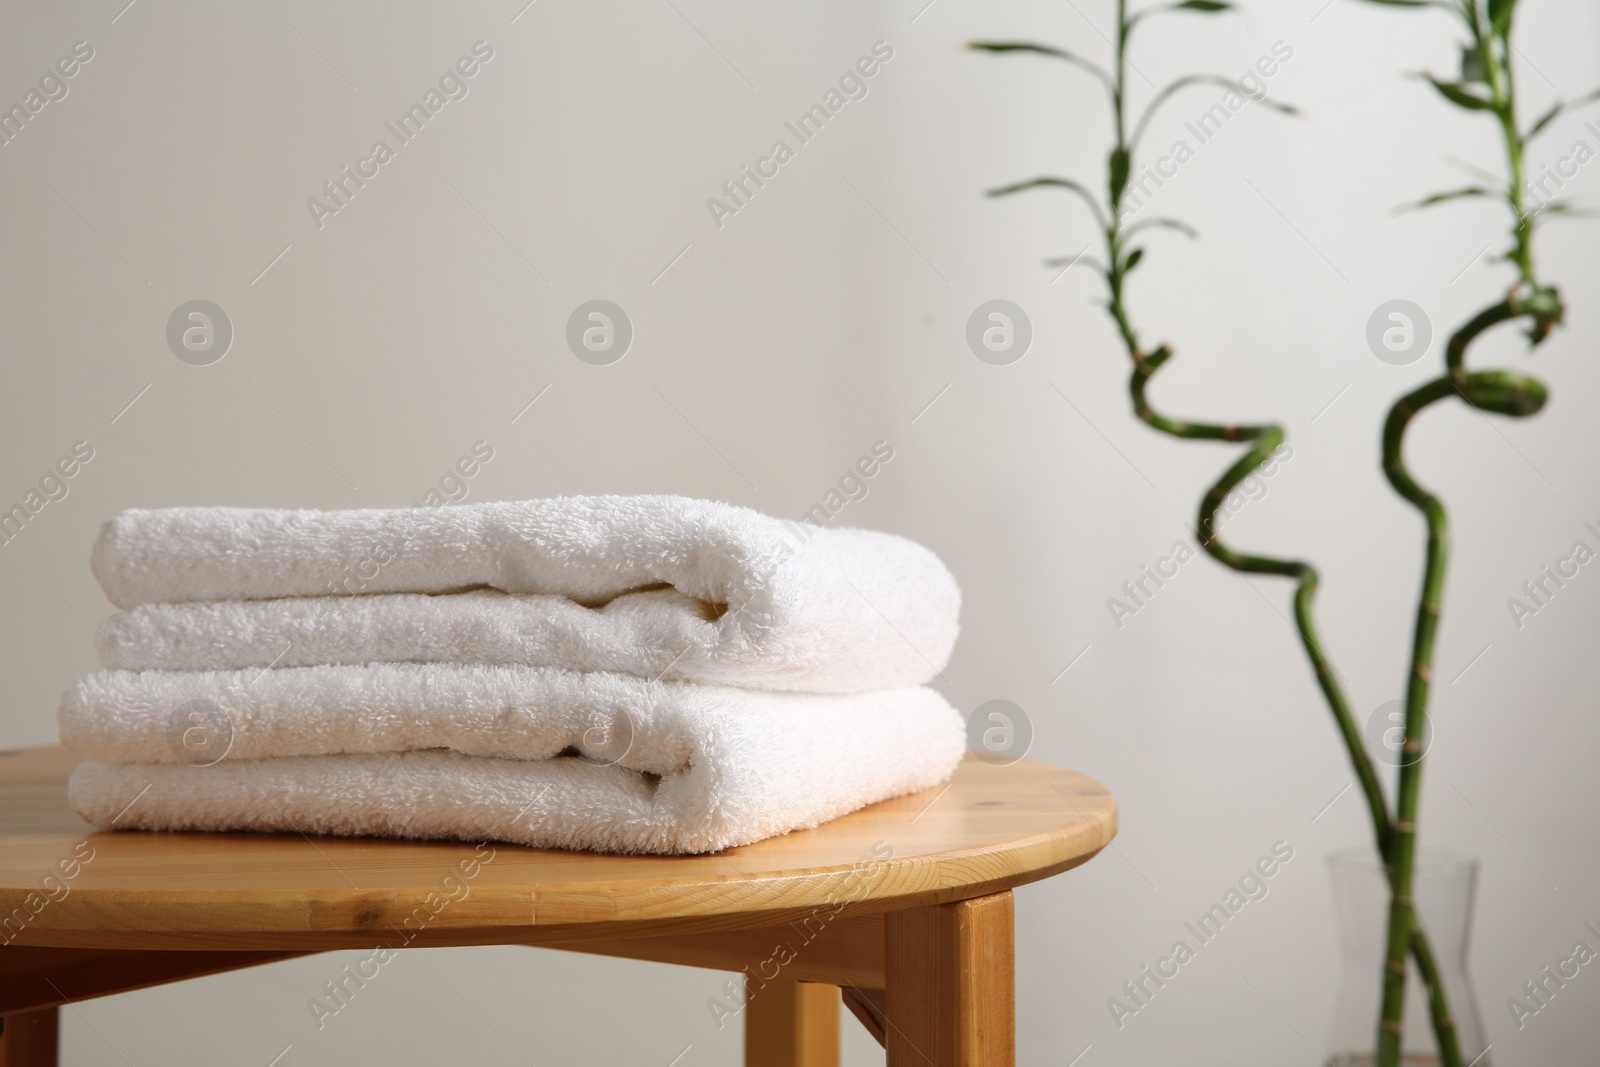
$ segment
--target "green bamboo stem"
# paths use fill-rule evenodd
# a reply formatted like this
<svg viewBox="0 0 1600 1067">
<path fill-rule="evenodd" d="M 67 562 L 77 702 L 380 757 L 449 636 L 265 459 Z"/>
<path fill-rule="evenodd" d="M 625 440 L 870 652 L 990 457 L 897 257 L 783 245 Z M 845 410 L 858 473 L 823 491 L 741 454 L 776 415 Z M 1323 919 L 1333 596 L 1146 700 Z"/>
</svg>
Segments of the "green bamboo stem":
<svg viewBox="0 0 1600 1067">
<path fill-rule="evenodd" d="M 1410 673 L 1406 702 L 1404 759 L 1401 764 L 1389 864 L 1391 891 L 1378 1044 L 1379 1067 L 1394 1067 L 1400 1062 L 1406 977 L 1405 960 L 1417 923 L 1413 896 L 1417 830 L 1423 762 L 1420 739 L 1426 734 L 1435 642 L 1440 616 L 1449 549 L 1448 515 L 1441 501 L 1417 483 L 1403 463 L 1404 434 L 1416 415 L 1436 402 L 1458 394 L 1473 407 L 1519 417 L 1533 414 L 1544 404 L 1544 386 L 1533 378 L 1498 371 L 1466 373 L 1462 364 L 1470 342 L 1493 326 L 1525 314 L 1515 294 L 1483 310 L 1452 336 L 1447 352 L 1448 373 L 1421 386 L 1392 405 L 1382 435 L 1384 472 L 1394 490 L 1423 514 L 1428 532 L 1423 579 L 1414 626 Z"/>
<path fill-rule="evenodd" d="M 1108 188 L 1110 208 L 1104 230 L 1107 254 L 1105 274 L 1109 291 L 1108 309 L 1135 367 L 1128 383 L 1135 414 L 1154 429 L 1179 438 L 1254 443 L 1203 495 L 1197 516 L 1196 535 L 1202 548 L 1221 564 L 1242 573 L 1263 573 L 1295 580 L 1295 626 L 1362 790 L 1373 829 L 1376 846 L 1389 871 L 1394 836 L 1381 784 L 1336 673 L 1322 646 L 1313 608 L 1320 575 L 1310 563 L 1241 553 L 1226 546 L 1217 535 L 1215 517 L 1231 491 L 1265 462 L 1287 436 L 1278 425 L 1237 426 L 1188 422 L 1161 415 L 1149 403 L 1145 392 L 1152 375 L 1174 355 L 1166 344 L 1145 355 L 1124 302 L 1127 265 L 1120 209 L 1129 184 L 1131 148 L 1125 137 L 1126 48 L 1129 31 L 1125 0 L 1117 0 L 1119 32 L 1112 86 L 1116 146 L 1112 156 L 1123 160 L 1123 180 L 1112 180 Z M 1414 920 L 1408 925 L 1407 940 L 1429 993 L 1430 1018 L 1444 1067 L 1463 1067 L 1455 1026 L 1442 976 L 1424 928 Z"/>
<path fill-rule="evenodd" d="M 1413 923 L 1411 942 L 1412 952 L 1428 994 L 1428 1005 L 1432 1027 L 1443 1067 L 1460 1067 L 1464 1062 L 1442 975 L 1430 944 L 1417 918 Z"/>
<path fill-rule="evenodd" d="M 1295 581 L 1295 626 L 1361 786 L 1391 889 L 1379 1055 L 1384 1067 L 1394 1067 L 1401 1046 L 1407 953 L 1414 958 L 1427 989 L 1430 1017 L 1443 1067 L 1464 1067 L 1440 967 L 1412 904 L 1421 755 L 1416 742 L 1424 722 L 1448 548 L 1448 523 L 1442 504 L 1412 481 L 1399 458 L 1405 428 L 1418 411 L 1456 392 L 1475 407 L 1512 415 L 1532 414 L 1544 401 L 1544 389 L 1537 381 L 1502 372 L 1465 373 L 1464 351 L 1478 333 L 1507 318 L 1532 316 L 1535 343 L 1562 317 L 1559 295 L 1535 284 L 1532 263 L 1533 221 L 1523 202 L 1522 140 L 1516 129 L 1506 26 L 1494 28 L 1478 0 L 1456 0 L 1472 34 L 1493 110 L 1506 139 L 1511 178 L 1505 197 L 1516 218 L 1513 246 L 1505 258 L 1518 267 L 1523 285 L 1458 332 L 1447 349 L 1447 376 L 1412 393 L 1395 406 L 1385 440 L 1386 471 L 1398 490 L 1422 510 L 1429 525 L 1428 557 L 1413 643 L 1413 668 L 1407 694 L 1407 765 L 1402 768 L 1396 817 L 1391 820 L 1380 782 L 1334 670 L 1322 647 L 1313 611 L 1320 576 L 1308 562 L 1240 553 L 1216 536 L 1216 515 L 1230 492 L 1266 462 L 1285 437 L 1282 427 L 1270 424 L 1239 426 L 1190 422 L 1159 414 L 1146 399 L 1147 383 L 1174 354 L 1167 345 L 1148 351 L 1142 346 L 1124 301 L 1126 278 L 1143 254 L 1126 246 L 1138 225 L 1123 229 L 1122 206 L 1131 184 L 1133 150 L 1153 111 L 1185 85 L 1220 80 L 1208 75 L 1187 75 L 1158 92 L 1128 138 L 1125 102 L 1126 50 L 1133 23 L 1145 15 L 1179 9 L 1182 5 L 1149 8 L 1129 18 L 1126 0 L 1117 0 L 1118 35 L 1111 73 L 1059 50 L 1014 41 L 983 45 L 991 51 L 1028 51 L 1055 56 L 1096 73 L 1110 91 L 1116 140 L 1109 158 L 1106 213 L 1085 187 L 1066 179 L 1043 178 L 991 192 L 997 195 L 1043 186 L 1065 187 L 1088 202 L 1100 225 L 1107 255 L 1100 268 L 1109 289 L 1108 311 L 1135 367 L 1129 385 L 1136 415 L 1154 429 L 1178 438 L 1246 443 L 1250 446 L 1206 492 L 1197 511 L 1196 538 L 1209 555 L 1235 571 L 1287 577 Z M 1167 220 L 1153 220 L 1149 225 L 1177 225 Z"/>
<path fill-rule="evenodd" d="M 1173 354 L 1165 345 L 1147 357 L 1138 349 L 1136 337 L 1130 353 L 1135 365 L 1129 384 L 1135 415 L 1153 428 L 1177 438 L 1254 443 L 1202 496 L 1196 520 L 1196 536 L 1201 547 L 1216 560 L 1234 571 L 1274 575 L 1296 580 L 1295 613 L 1297 631 L 1350 758 L 1368 808 L 1380 854 L 1387 854 L 1391 835 L 1383 790 L 1348 702 L 1329 659 L 1323 649 L 1312 609 L 1320 578 L 1311 563 L 1241 553 L 1224 544 L 1216 532 L 1216 514 L 1231 491 L 1269 458 L 1285 439 L 1284 429 L 1276 425 L 1237 426 L 1202 424 L 1172 419 L 1156 412 L 1145 397 L 1150 378 Z M 1114 310 L 1121 312 L 1120 294 Z"/>
<path fill-rule="evenodd" d="M 1505 371 L 1467 372 L 1465 366 L 1466 351 L 1478 336 L 1502 322 L 1530 317 L 1529 339 L 1537 345 L 1561 319 L 1564 311 L 1557 291 L 1538 284 L 1533 261 L 1534 216 L 1527 211 L 1524 193 L 1524 139 L 1517 127 L 1508 4 L 1502 25 L 1496 28 L 1480 0 L 1460 0 L 1460 13 L 1469 32 L 1488 95 L 1482 109 L 1492 113 L 1501 132 L 1509 176 L 1504 196 L 1513 216 L 1512 245 L 1505 258 L 1518 270 L 1519 282 L 1504 299 L 1480 311 L 1453 335 L 1446 349 L 1445 374 L 1397 400 L 1386 420 L 1383 438 L 1384 473 L 1397 493 L 1422 512 L 1427 528 L 1424 574 L 1415 619 L 1405 715 L 1405 751 L 1409 758 L 1400 767 L 1392 845 L 1388 859 L 1391 891 L 1377 1048 L 1377 1067 L 1398 1067 L 1402 1053 L 1406 950 L 1417 926 L 1413 889 L 1423 762 L 1419 741 L 1426 731 L 1434 651 L 1448 561 L 1448 515 L 1441 501 L 1417 483 L 1403 464 L 1404 435 L 1411 422 L 1425 407 L 1456 394 L 1476 409 L 1522 418 L 1541 410 L 1548 394 L 1537 379 Z"/>
<path fill-rule="evenodd" d="M 1172 356 L 1171 350 L 1164 345 L 1147 358 L 1134 349 L 1135 370 L 1129 384 L 1137 416 L 1157 430 L 1180 438 L 1254 442 L 1253 446 L 1203 496 L 1196 522 L 1200 545 L 1214 558 L 1235 571 L 1285 576 L 1296 580 L 1295 625 L 1365 796 L 1379 852 L 1393 878 L 1392 848 L 1395 840 L 1380 783 L 1345 695 L 1321 643 L 1312 610 L 1319 575 L 1310 563 L 1240 553 L 1223 544 L 1215 533 L 1215 515 L 1233 488 L 1257 469 L 1284 440 L 1283 430 L 1276 425 L 1240 426 L 1198 424 L 1170 419 L 1155 412 L 1145 399 L 1145 387 L 1153 373 Z M 1464 1067 L 1455 1026 L 1439 966 L 1423 927 L 1413 918 L 1405 935 L 1428 993 L 1430 1017 L 1443 1067 Z"/>
<path fill-rule="evenodd" d="M 1442 503 L 1419 486 L 1405 471 L 1400 453 L 1404 430 L 1417 412 L 1454 392 L 1454 384 L 1448 376 L 1433 381 L 1403 398 L 1391 410 L 1384 432 L 1384 469 L 1396 491 L 1423 512 L 1428 528 L 1426 563 L 1413 637 L 1412 664 L 1406 701 L 1405 736 L 1389 863 L 1391 894 L 1387 933 L 1377 1057 L 1380 1067 L 1397 1067 L 1402 1050 L 1407 951 L 1415 925 L 1415 909 L 1412 897 L 1417 813 L 1421 779 L 1420 739 L 1426 724 L 1426 706 L 1448 549 L 1448 518 Z"/>
</svg>

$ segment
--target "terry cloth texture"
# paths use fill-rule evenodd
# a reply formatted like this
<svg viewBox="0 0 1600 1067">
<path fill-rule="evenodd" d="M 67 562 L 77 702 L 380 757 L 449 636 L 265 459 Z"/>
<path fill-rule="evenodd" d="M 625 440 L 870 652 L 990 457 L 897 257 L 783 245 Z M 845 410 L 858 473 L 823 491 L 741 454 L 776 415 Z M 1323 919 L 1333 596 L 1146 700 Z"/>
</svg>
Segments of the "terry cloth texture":
<svg viewBox="0 0 1600 1067">
<path fill-rule="evenodd" d="M 536 846 L 647 853 L 708 852 L 815 825 L 872 803 L 934 786 L 950 776 L 966 745 L 963 721 L 938 693 L 917 687 L 858 695 L 775 693 L 536 668 L 396 664 L 213 672 L 98 672 L 76 683 L 64 700 L 58 718 L 63 741 L 90 760 L 74 773 L 68 790 L 73 809 L 99 829 L 252 830 L 502 840 Z"/>
<path fill-rule="evenodd" d="M 938 558 L 916 543 L 882 532 L 793 525 L 732 505 L 669 496 L 565 498 L 413 509 L 318 512 L 222 508 L 181 508 L 125 512 L 105 525 L 93 552 L 93 569 L 111 602 L 129 611 L 104 627 L 102 664 L 131 669 L 201 669 L 407 661 L 498 663 L 614 671 L 765 689 L 856 692 L 925 684 L 946 666 L 958 632 L 959 587 Z"/>
</svg>

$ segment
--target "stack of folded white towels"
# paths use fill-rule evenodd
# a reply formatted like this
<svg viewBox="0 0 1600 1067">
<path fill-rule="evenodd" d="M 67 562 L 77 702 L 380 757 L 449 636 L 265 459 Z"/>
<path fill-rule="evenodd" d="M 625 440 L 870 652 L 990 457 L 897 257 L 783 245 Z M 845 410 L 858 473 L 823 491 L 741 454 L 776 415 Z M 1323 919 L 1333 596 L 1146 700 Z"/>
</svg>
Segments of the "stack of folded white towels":
<svg viewBox="0 0 1600 1067">
<path fill-rule="evenodd" d="M 867 804 L 935 786 L 951 775 L 966 745 L 961 716 L 926 684 L 944 668 L 956 638 L 960 591 L 946 568 L 925 548 L 891 534 L 790 524 L 730 505 L 666 496 L 613 496 L 345 512 L 201 508 L 126 511 L 105 525 L 93 552 L 93 571 L 120 613 L 100 629 L 101 670 L 76 683 L 58 712 L 62 741 L 86 759 L 69 782 L 72 807 L 99 829 L 242 830 L 507 841 L 534 846 L 640 853 L 704 853 L 823 823 Z"/>
</svg>

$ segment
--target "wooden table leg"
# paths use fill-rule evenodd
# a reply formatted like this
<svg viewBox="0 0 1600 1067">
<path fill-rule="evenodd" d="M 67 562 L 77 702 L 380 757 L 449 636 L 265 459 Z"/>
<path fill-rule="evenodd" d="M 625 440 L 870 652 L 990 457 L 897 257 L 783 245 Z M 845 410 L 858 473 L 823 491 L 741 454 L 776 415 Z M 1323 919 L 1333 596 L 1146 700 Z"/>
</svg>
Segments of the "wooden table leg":
<svg viewBox="0 0 1600 1067">
<path fill-rule="evenodd" d="M 58 1060 L 58 1010 L 52 1008 L 6 1014 L 0 1017 L 0 1067 L 56 1067 Z"/>
<path fill-rule="evenodd" d="M 1014 982 L 1013 899 L 1010 891 L 954 903 L 891 913 L 887 916 L 885 1006 L 888 1067 L 1014 1067 Z"/>
<path fill-rule="evenodd" d="M 781 976 L 760 986 L 753 978 L 747 979 L 747 1005 L 745 1009 L 745 1067 L 838 1067 L 840 1060 L 840 991 L 837 985 L 789 980 Z"/>
</svg>

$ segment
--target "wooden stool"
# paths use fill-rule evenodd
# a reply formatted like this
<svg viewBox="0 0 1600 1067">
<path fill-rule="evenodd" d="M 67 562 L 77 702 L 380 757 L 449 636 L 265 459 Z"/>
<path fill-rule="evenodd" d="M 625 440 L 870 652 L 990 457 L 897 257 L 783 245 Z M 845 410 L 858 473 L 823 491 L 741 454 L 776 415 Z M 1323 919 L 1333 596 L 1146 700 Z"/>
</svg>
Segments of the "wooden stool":
<svg viewBox="0 0 1600 1067">
<path fill-rule="evenodd" d="M 94 833 L 66 807 L 65 782 L 75 760 L 59 747 L 0 753 L 0 1067 L 39 1067 L 56 1064 L 57 1007 L 76 1001 L 328 950 L 519 944 L 743 972 L 743 984 L 710 1008 L 725 1023 L 744 1022 L 746 1063 L 763 1067 L 820 1067 L 838 1064 L 840 999 L 886 1048 L 889 1067 L 998 1067 L 1014 1063 L 1012 887 L 1063 872 L 1093 857 L 1116 833 L 1115 801 L 1100 784 L 1074 772 L 1027 760 L 1001 768 L 968 757 L 949 786 L 873 806 L 821 827 L 703 857 L 632 857 L 538 850 L 509 845 L 248 834 Z"/>
</svg>

